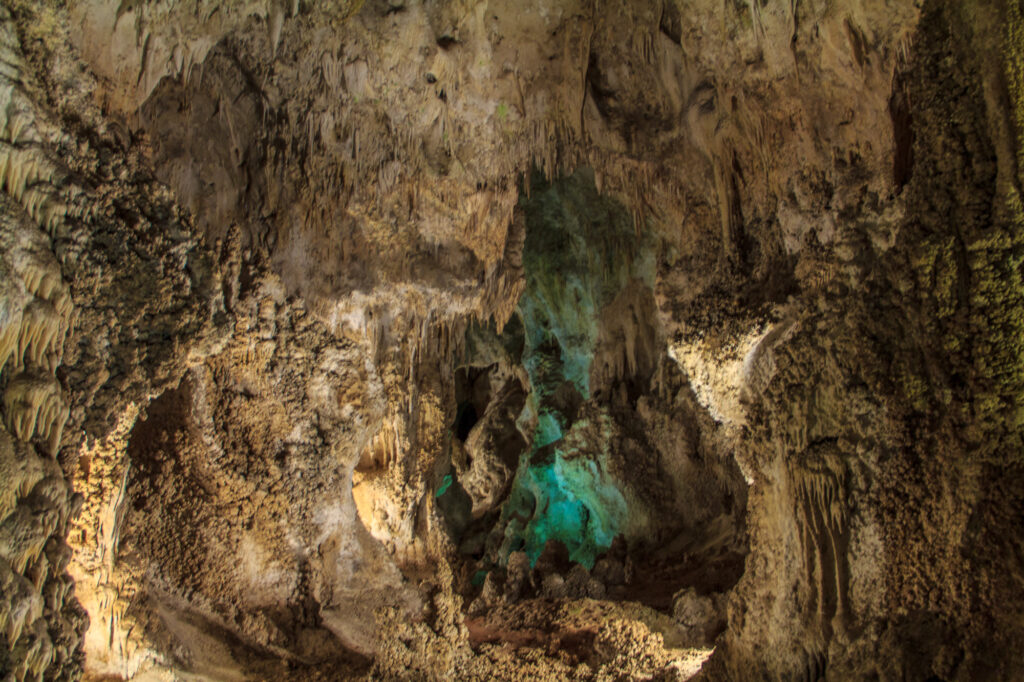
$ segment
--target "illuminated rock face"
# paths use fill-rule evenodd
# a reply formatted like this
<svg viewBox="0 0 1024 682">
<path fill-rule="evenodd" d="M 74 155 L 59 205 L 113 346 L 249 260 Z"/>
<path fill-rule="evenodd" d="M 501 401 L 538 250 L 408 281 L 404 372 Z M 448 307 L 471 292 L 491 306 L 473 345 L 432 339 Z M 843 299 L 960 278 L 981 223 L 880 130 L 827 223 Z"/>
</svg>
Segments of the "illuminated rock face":
<svg viewBox="0 0 1024 682">
<path fill-rule="evenodd" d="M 463 366 L 457 371 L 457 408 L 452 426 L 452 470 L 439 478 L 434 494 L 465 557 L 478 563 L 477 581 L 491 569 L 503 574 L 514 554 L 522 553 L 532 567 L 552 543 L 565 548 L 568 560 L 590 570 L 618 539 L 638 557 L 651 553 L 659 543 L 672 540 L 677 551 L 703 543 L 720 549 L 734 541 L 742 552 L 741 514 L 724 500 L 743 497 L 741 478 L 729 459 L 700 464 L 692 431 L 699 410 L 686 388 L 674 397 L 689 407 L 676 406 L 656 389 L 668 374 L 680 380 L 662 342 L 654 303 L 655 243 L 637 233 L 636 223 L 620 203 L 597 192 L 592 172 L 584 170 L 548 183 L 538 173 L 531 179 L 531 194 L 520 202 L 526 236 L 521 250 L 525 284 L 515 315 L 501 335 L 490 325 L 469 330 Z M 718 537 L 705 537 L 714 521 L 727 531 Z M 692 486 L 700 478 L 703 489 L 698 494 Z"/>
<path fill-rule="evenodd" d="M 586 452 L 574 459 L 560 448 L 553 448 L 546 453 L 534 451 L 529 462 L 517 477 L 505 513 L 507 517 L 516 518 L 520 514 L 532 513 L 521 527 L 510 523 L 505 532 L 509 539 L 508 550 L 523 549 L 532 562 L 537 561 L 549 540 L 559 541 L 568 548 L 570 559 L 590 569 L 599 555 L 608 549 L 625 526 L 629 510 L 615 480 L 608 474 L 602 461 L 588 457 L 592 453 Z"/>
<path fill-rule="evenodd" d="M 517 312 L 524 328 L 525 346 L 522 359 L 531 387 L 526 408 L 536 421 L 532 443 L 524 455 L 502 516 L 507 523 L 502 554 L 521 549 L 535 562 L 550 539 L 566 544 L 571 559 L 591 569 L 597 556 L 610 547 L 613 539 L 626 530 L 629 510 L 618 483 L 608 470 L 608 432 L 600 426 L 611 417 L 601 410 L 596 424 L 579 415 L 581 406 L 592 398 L 592 377 L 602 312 L 633 283 L 652 299 L 653 260 L 650 246 L 637 239 L 633 221 L 622 205 L 599 194 L 589 173 L 582 172 L 548 186 L 536 176 L 531 198 L 522 200 L 527 229 L 523 256 L 526 284 Z"/>
</svg>

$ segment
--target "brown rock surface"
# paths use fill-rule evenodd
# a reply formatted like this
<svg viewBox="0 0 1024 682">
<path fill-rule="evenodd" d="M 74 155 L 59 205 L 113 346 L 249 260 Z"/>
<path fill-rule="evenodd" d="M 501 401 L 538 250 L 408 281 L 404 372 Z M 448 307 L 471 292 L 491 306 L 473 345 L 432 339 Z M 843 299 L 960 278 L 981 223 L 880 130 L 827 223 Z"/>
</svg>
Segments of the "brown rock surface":
<svg viewBox="0 0 1024 682">
<path fill-rule="evenodd" d="M 1024 6 L 1020 0 L 603 0 L 329 0 L 4 0 L 0 19 L 0 679 L 403 679 L 1014 680 L 1024 668 L 1024 486 L 1020 397 L 1024 392 Z"/>
</svg>

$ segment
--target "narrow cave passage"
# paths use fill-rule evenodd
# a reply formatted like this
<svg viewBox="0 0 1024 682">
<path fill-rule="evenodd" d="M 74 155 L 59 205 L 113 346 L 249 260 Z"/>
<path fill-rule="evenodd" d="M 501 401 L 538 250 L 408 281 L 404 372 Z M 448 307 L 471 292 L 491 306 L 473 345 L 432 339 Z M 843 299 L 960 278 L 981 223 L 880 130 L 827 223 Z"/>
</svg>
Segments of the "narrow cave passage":
<svg viewBox="0 0 1024 682">
<path fill-rule="evenodd" d="M 531 195 L 519 203 L 527 227 L 522 261 L 527 283 L 513 319 L 500 334 L 493 326 L 476 325 L 467 334 L 465 362 L 456 370 L 451 471 L 438 482 L 435 495 L 477 587 L 489 579 L 523 598 L 536 595 L 639 600 L 668 611 L 678 590 L 697 584 L 705 594 L 730 588 L 742 572 L 745 485 L 732 459 L 705 452 L 701 433 L 713 424 L 702 417 L 687 382 L 664 351 L 653 293 L 658 243 L 653 235 L 640 235 L 625 207 L 597 192 L 591 171 L 583 170 L 550 183 L 534 176 Z M 569 574 L 576 575 L 576 588 L 547 589 Z M 530 572 L 529 587 L 513 573 Z"/>
<path fill-rule="evenodd" d="M 525 203 L 527 230 L 523 259 L 527 286 L 518 308 L 525 339 L 523 362 L 531 389 L 521 421 L 533 425 L 532 442 L 522 458 L 502 513 L 503 539 L 498 555 L 504 561 L 512 551 L 522 549 L 534 565 L 551 539 L 566 546 L 570 560 L 591 569 L 595 561 L 630 524 L 629 507 L 609 457 L 608 409 L 592 399 L 593 389 L 610 388 L 602 367 L 595 367 L 595 359 L 602 344 L 602 313 L 630 289 L 636 290 L 635 298 L 652 297 L 653 265 L 650 242 L 637 240 L 632 220 L 623 207 L 606 198 L 590 196 L 587 174 L 581 173 L 560 184 L 543 189 Z M 629 338 L 620 350 L 626 360 L 614 372 L 639 373 L 635 338 Z"/>
</svg>

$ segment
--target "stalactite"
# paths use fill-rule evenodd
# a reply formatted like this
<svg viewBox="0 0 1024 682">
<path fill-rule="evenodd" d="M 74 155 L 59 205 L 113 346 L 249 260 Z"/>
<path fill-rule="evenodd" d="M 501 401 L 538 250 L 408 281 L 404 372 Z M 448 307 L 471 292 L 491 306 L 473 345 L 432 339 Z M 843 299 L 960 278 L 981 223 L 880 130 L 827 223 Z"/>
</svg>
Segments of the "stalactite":
<svg viewBox="0 0 1024 682">
<path fill-rule="evenodd" d="M 44 671 L 53 659 L 53 646 L 48 634 L 46 621 L 40 617 L 30 627 L 26 629 L 23 635 L 15 644 L 12 650 L 12 655 L 19 663 L 14 672 L 15 678 L 19 680 L 42 679 Z"/>
<path fill-rule="evenodd" d="M 3 399 L 5 420 L 8 430 L 18 438 L 27 441 L 36 436 L 46 440 L 52 453 L 56 449 L 69 413 L 58 382 L 51 376 L 28 375 L 22 374 L 11 379 L 4 393 Z"/>
<path fill-rule="evenodd" d="M 39 619 L 43 611 L 43 600 L 29 581 L 13 570 L 8 561 L 0 557 L 0 629 L 6 637 L 8 642 L 13 643 L 19 640 L 25 627 Z"/>
<path fill-rule="evenodd" d="M 285 19 L 285 9 L 283 0 L 272 0 L 268 19 L 269 40 L 271 48 L 272 59 L 276 57 L 277 52 L 280 41 Z"/>
<path fill-rule="evenodd" d="M 771 326 L 765 331 L 761 333 L 761 338 L 753 346 L 744 359 L 742 368 L 743 382 L 742 390 L 747 400 L 752 400 L 763 393 L 775 375 L 777 365 L 775 349 L 789 339 L 797 330 L 796 319 L 784 319 Z M 758 334 L 757 329 L 752 332 Z"/>
<path fill-rule="evenodd" d="M 7 561 L 16 573 L 24 574 L 28 564 L 35 560 L 43 550 L 46 542 L 57 528 L 60 518 L 58 510 L 51 507 L 37 507 L 33 505 L 21 504 L 16 510 L 0 523 L 0 557 Z"/>
<path fill-rule="evenodd" d="M 846 469 L 841 456 L 830 444 L 811 446 L 803 456 L 795 458 L 789 470 L 794 490 L 796 517 L 804 553 L 804 566 L 806 578 L 811 584 L 811 605 L 818 621 L 815 625 L 830 631 L 835 618 L 841 624 L 847 610 L 848 569 L 846 552 L 849 540 L 849 527 L 846 494 Z"/>
<path fill-rule="evenodd" d="M 56 362 L 50 359 L 57 357 L 57 347 L 63 336 L 61 332 L 65 329 L 65 321 L 48 301 L 34 298 L 24 310 L 15 359 L 18 367 L 22 369 L 27 361 L 36 366 L 55 369 Z"/>
<path fill-rule="evenodd" d="M 21 332 L 21 326 L 22 310 L 16 309 L 4 311 L 4 324 L 0 329 L 0 372 L 2 372 L 8 361 L 18 348 L 18 342 Z"/>
<path fill-rule="evenodd" d="M 20 499 L 26 497 L 34 487 L 46 475 L 42 460 L 31 452 L 22 444 L 16 443 L 6 431 L 0 430 L 0 480 L 4 481 L 4 488 L 0 490 L 0 520 L 6 518 L 16 507 Z"/>
</svg>

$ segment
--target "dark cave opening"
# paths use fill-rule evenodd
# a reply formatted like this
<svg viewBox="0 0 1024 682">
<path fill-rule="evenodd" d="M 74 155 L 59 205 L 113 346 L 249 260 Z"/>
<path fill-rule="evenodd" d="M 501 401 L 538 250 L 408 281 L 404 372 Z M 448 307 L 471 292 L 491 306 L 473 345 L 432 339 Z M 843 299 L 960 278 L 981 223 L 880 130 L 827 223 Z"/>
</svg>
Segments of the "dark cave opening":
<svg viewBox="0 0 1024 682">
<path fill-rule="evenodd" d="M 457 410 L 457 414 L 455 424 L 455 437 L 464 442 L 468 437 L 472 429 L 479 419 L 476 409 L 471 402 L 465 401 L 459 403 Z"/>
</svg>

